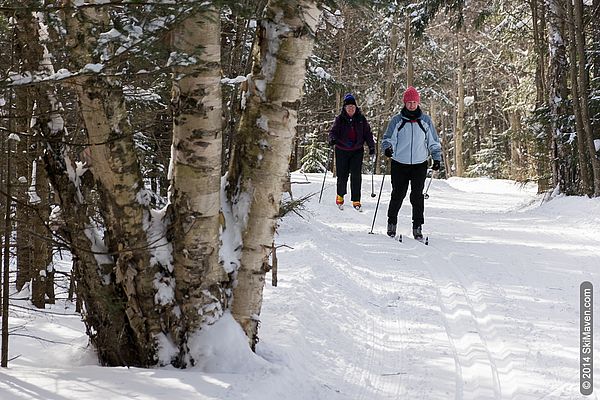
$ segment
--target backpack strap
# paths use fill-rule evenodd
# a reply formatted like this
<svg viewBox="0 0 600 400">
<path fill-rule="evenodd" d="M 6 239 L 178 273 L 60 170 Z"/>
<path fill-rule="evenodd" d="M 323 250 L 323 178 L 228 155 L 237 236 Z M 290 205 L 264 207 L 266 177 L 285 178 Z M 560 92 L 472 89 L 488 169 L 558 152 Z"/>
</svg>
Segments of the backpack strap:
<svg viewBox="0 0 600 400">
<path fill-rule="evenodd" d="M 408 121 L 407 119 L 402 118 L 402 121 L 400 125 L 397 130 L 397 132 L 401 132 L 400 131 Z M 427 132 L 422 123 L 421 119 L 419 117 L 416 121 L 424 133 L 426 133 Z M 410 122 L 414 122 L 416 120 L 411 120 Z"/>
<path fill-rule="evenodd" d="M 397 132 L 400 132 L 404 126 L 407 122 L 407 120 L 403 118 L 402 117 L 402 121 L 400 125 L 397 130 Z"/>
</svg>

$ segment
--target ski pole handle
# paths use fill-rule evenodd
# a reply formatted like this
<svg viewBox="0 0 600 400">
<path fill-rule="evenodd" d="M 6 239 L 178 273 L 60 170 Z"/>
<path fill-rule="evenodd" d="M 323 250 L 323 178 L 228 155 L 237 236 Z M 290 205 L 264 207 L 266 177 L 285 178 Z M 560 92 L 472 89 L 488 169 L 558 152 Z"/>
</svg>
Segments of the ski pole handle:
<svg viewBox="0 0 600 400">
<path fill-rule="evenodd" d="M 428 191 L 432 181 L 433 177 L 433 170 L 429 181 L 425 192 L 424 195 L 424 199 L 428 199 L 429 198 Z"/>
</svg>

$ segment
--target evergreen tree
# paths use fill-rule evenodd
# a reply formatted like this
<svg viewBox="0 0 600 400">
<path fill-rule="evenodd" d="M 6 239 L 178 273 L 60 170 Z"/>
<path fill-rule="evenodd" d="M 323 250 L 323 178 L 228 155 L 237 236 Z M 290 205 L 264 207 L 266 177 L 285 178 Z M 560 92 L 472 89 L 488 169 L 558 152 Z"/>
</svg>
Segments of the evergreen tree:
<svg viewBox="0 0 600 400">
<path fill-rule="evenodd" d="M 329 156 L 331 151 L 321 140 L 316 132 L 310 135 L 307 138 L 308 143 L 303 146 L 305 155 L 301 160 L 302 164 L 300 170 L 305 173 L 318 172 L 323 172 L 327 170 L 328 166 Z"/>
</svg>

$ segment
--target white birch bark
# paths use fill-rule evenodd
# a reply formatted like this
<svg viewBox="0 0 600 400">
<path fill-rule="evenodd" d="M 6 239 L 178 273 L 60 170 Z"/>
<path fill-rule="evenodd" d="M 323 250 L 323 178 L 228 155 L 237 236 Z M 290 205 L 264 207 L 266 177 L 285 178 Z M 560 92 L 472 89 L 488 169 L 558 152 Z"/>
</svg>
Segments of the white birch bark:
<svg viewBox="0 0 600 400">
<path fill-rule="evenodd" d="M 125 353 L 128 359 L 117 361 L 117 365 L 129 365 L 148 366 L 156 363 L 156 338 L 164 329 L 159 305 L 155 304 L 154 297 L 157 290 L 154 285 L 155 276 L 161 273 L 160 265 L 150 265 L 150 249 L 144 227 L 148 225 L 149 211 L 143 200 L 143 183 L 125 107 L 125 101 L 120 81 L 107 75 L 90 72 L 77 76 L 74 86 L 88 137 L 87 165 L 95 183 L 95 189 L 100 197 L 99 207 L 105 229 L 103 237 L 93 239 L 110 253 L 104 260 L 113 260 L 113 270 L 108 273 L 110 265 L 98 265 L 99 276 L 104 277 L 104 282 L 95 282 L 87 264 L 82 271 L 90 285 L 80 285 L 81 290 L 92 290 L 101 286 L 116 286 L 114 299 L 102 299 L 103 293 L 88 293 L 88 303 L 85 310 L 100 312 L 95 322 L 101 326 L 87 326 L 89 330 L 105 336 L 96 345 L 105 352 L 103 363 L 113 364 Z M 72 65 L 81 72 L 90 69 L 85 66 L 104 62 L 96 50 L 98 33 L 110 30 L 110 22 L 107 7 L 84 7 L 78 8 L 74 0 L 64 14 L 67 31 L 67 45 L 70 49 Z M 102 329 L 112 320 L 124 321 L 124 332 L 115 337 L 106 336 Z M 89 310 L 91 304 L 103 302 L 113 302 L 111 312 L 103 316 L 100 310 Z M 103 55 L 110 56 L 110 48 Z"/>
<path fill-rule="evenodd" d="M 243 232 L 243 245 L 236 286 L 233 293 L 232 313 L 246 333 L 253 348 L 257 341 L 258 322 L 262 304 L 262 295 L 269 258 L 269 250 L 272 244 L 282 192 L 286 180 L 297 120 L 297 110 L 305 75 L 305 62 L 312 50 L 314 39 L 313 33 L 318 21 L 319 11 L 314 1 L 307 0 L 270 0 L 266 8 L 264 17 L 261 23 L 258 51 L 255 55 L 248 93 L 230 170 L 230 186 L 238 189 L 232 199 L 246 198 L 250 200 L 247 222 Z"/>
<path fill-rule="evenodd" d="M 121 291 L 114 285 L 106 284 L 103 278 L 113 272 L 114 262 L 108 257 L 97 257 L 93 252 L 99 248 L 94 243 L 94 238 L 84 234 L 90 228 L 90 206 L 83 198 L 80 174 L 75 173 L 76 167 L 74 160 L 70 157 L 72 153 L 67 145 L 69 141 L 61 114 L 62 107 L 51 85 L 35 85 L 38 114 L 33 129 L 35 133 L 47 141 L 44 159 L 46 169 L 61 210 L 54 216 L 61 221 L 52 226 L 66 242 L 70 244 L 74 263 L 72 279 L 77 281 L 78 291 L 78 306 L 82 299 L 85 303 L 85 309 L 82 314 L 92 343 L 95 347 L 101 364 L 106 365 L 148 365 L 147 360 L 139 362 L 140 351 L 138 346 L 129 340 L 131 338 L 126 315 L 119 306 Z M 55 72 L 48 52 L 44 51 L 43 58 L 39 58 L 39 72 L 49 76 Z M 43 23 L 42 14 L 38 14 L 39 24 Z"/>
<path fill-rule="evenodd" d="M 174 231 L 177 239 L 174 243 L 174 257 L 175 295 L 181 311 L 180 323 L 172 325 L 172 331 L 180 346 L 186 342 L 183 335 L 201 328 L 201 324 L 212 323 L 220 318 L 226 305 L 226 297 L 223 287 L 228 278 L 219 260 L 219 230 L 222 129 L 220 53 L 220 22 L 218 10 L 212 7 L 210 11 L 194 13 L 180 24 L 173 34 L 173 51 L 197 59 L 196 63 L 174 68 L 172 107 L 174 112 L 173 129 L 172 156 L 170 170 L 171 184 L 169 196 Z M 193 355 L 181 354 L 183 363 L 193 363 Z M 180 350 L 185 354 L 185 345 Z"/>
</svg>

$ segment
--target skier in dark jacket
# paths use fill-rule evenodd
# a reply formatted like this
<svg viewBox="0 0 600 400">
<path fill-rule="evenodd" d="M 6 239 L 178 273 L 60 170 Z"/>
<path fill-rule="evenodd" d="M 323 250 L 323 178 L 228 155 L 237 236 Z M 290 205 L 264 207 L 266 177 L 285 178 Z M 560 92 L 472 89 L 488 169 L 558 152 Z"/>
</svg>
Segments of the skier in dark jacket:
<svg viewBox="0 0 600 400">
<path fill-rule="evenodd" d="M 344 97 L 342 110 L 335 120 L 329 134 L 329 146 L 335 146 L 335 152 L 337 175 L 337 189 L 336 204 L 343 209 L 344 197 L 347 192 L 347 182 L 350 175 L 351 199 L 354 209 L 361 210 L 361 200 L 362 166 L 365 142 L 369 149 L 369 155 L 374 155 L 375 151 L 373 136 L 369 123 L 356 104 L 353 94 L 349 93 Z"/>
<path fill-rule="evenodd" d="M 424 221 L 424 200 L 423 189 L 426 181 L 428 159 L 431 154 L 433 161 L 432 170 L 440 170 L 441 148 L 437 134 L 431 118 L 422 112 L 419 106 L 420 102 L 420 96 L 417 90 L 411 86 L 404 92 L 403 97 L 404 106 L 400 113 L 394 116 L 389 123 L 384 136 L 381 147 L 387 157 L 391 158 L 391 169 L 392 191 L 388 212 L 387 234 L 392 237 L 396 236 L 397 216 L 408 189 L 409 182 L 411 187 L 410 201 L 412 206 L 412 225 L 414 238 L 419 240 L 423 239 L 422 228 Z"/>
</svg>

